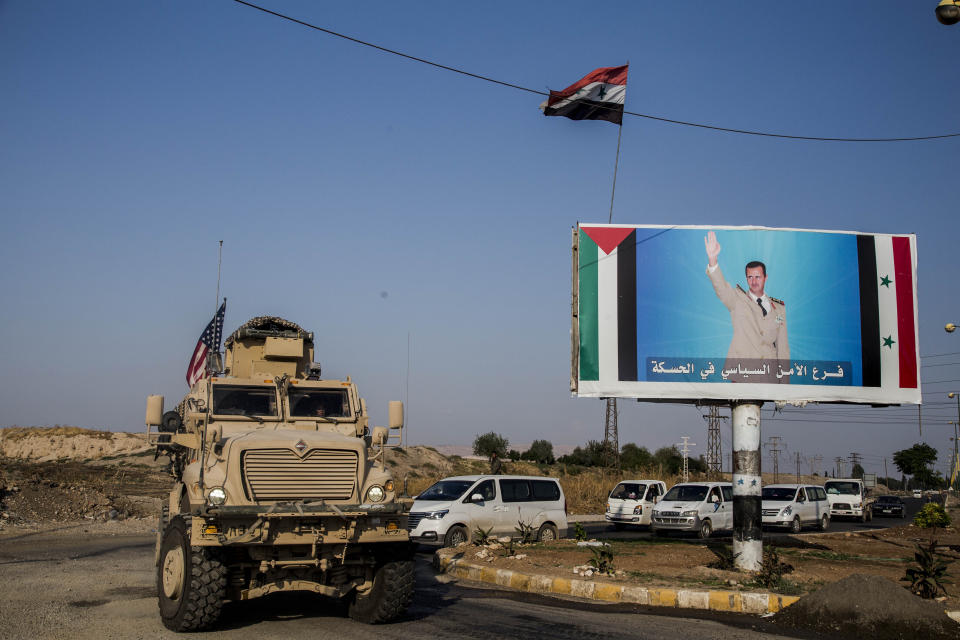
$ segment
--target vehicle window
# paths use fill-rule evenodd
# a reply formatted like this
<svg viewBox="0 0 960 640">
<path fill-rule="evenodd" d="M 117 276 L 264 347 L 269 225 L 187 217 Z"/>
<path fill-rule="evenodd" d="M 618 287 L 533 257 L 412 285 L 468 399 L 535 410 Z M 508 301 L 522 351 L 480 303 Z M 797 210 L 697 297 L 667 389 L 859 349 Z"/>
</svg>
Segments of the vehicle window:
<svg viewBox="0 0 960 640">
<path fill-rule="evenodd" d="M 331 389 L 297 388 L 291 386 L 289 392 L 290 416 L 295 417 L 313 417 L 346 418 L 351 416 L 347 393 L 345 389 Z"/>
<path fill-rule="evenodd" d="M 660 495 L 660 486 L 655 484 L 650 486 L 647 492 L 646 499 L 647 501 L 651 501 Z"/>
<path fill-rule="evenodd" d="M 530 501 L 531 497 L 530 483 L 526 480 L 512 479 L 499 479 L 501 494 L 503 502 L 519 502 Z"/>
<path fill-rule="evenodd" d="M 708 487 L 700 485 L 678 485 L 671 488 L 663 498 L 664 501 L 702 501 L 707 497 Z"/>
<path fill-rule="evenodd" d="M 213 385 L 213 413 L 219 415 L 262 416 L 277 417 L 276 389 L 272 386 L 245 386 Z"/>
<path fill-rule="evenodd" d="M 531 480 L 532 487 L 533 499 L 540 501 L 556 501 L 560 499 L 560 489 L 556 482 L 548 480 Z"/>
<path fill-rule="evenodd" d="M 721 499 L 720 491 L 718 487 L 711 488 L 709 501 L 712 502 L 716 499 L 716 502 L 722 502 L 722 497 Z"/>
<path fill-rule="evenodd" d="M 860 491 L 859 484 L 854 482 L 836 481 L 830 481 L 825 484 L 825 489 L 827 494 L 852 495 L 859 495 Z"/>
<path fill-rule="evenodd" d="M 450 500 L 454 500 L 460 498 L 474 482 L 470 480 L 441 480 L 433 485 L 418 496 L 416 500 L 431 500 L 435 501 Z"/>
<path fill-rule="evenodd" d="M 761 496 L 762 500 L 783 501 L 793 501 L 797 492 L 796 489 L 787 487 L 765 487 L 762 489 Z"/>
<path fill-rule="evenodd" d="M 733 487 L 725 485 L 721 487 L 721 488 L 724 501 L 728 502 L 733 500 Z"/>
<path fill-rule="evenodd" d="M 609 498 L 618 499 L 639 499 L 643 496 L 646 485 L 634 483 L 619 483 L 611 493 Z"/>
<path fill-rule="evenodd" d="M 496 492 L 494 480 L 485 480 L 471 490 L 464 500 L 468 502 L 473 494 L 480 494 L 485 502 L 496 498 Z"/>
<path fill-rule="evenodd" d="M 807 487 L 808 495 L 812 496 L 812 500 L 821 501 L 826 500 L 826 495 L 823 489 L 819 487 Z"/>
<path fill-rule="evenodd" d="M 804 489 L 800 487 L 797 491 L 797 496 L 796 498 L 797 502 L 805 502 L 806 500 L 806 493 Z"/>
</svg>

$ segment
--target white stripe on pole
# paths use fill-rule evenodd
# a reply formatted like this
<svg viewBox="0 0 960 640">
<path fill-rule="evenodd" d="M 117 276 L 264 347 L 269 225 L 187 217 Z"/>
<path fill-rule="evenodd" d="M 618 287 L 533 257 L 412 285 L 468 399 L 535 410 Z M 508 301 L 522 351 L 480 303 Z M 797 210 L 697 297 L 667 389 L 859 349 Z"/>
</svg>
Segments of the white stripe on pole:
<svg viewBox="0 0 960 640">
<path fill-rule="evenodd" d="M 877 276 L 879 327 L 881 343 L 880 350 L 881 378 L 881 388 L 899 389 L 899 342 L 897 316 L 897 298 L 894 263 L 891 236 L 875 236 L 875 247 L 878 271 Z M 884 339 L 889 337 L 894 341 L 892 346 L 882 346 Z M 889 281 L 888 285 L 882 284 L 884 277 Z"/>
<path fill-rule="evenodd" d="M 602 249 L 599 249 L 597 270 L 598 284 L 598 301 L 597 305 L 599 377 L 601 383 L 616 383 L 619 377 L 618 360 L 618 328 L 617 305 L 617 248 L 604 257 Z"/>
</svg>

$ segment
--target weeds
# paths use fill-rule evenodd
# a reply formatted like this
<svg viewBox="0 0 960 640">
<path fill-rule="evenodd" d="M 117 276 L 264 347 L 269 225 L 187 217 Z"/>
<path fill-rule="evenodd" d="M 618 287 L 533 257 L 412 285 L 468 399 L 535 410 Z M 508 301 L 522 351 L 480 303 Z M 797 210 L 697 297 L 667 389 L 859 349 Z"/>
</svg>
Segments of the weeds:
<svg viewBox="0 0 960 640">
<path fill-rule="evenodd" d="M 574 535 L 575 541 L 580 542 L 587 540 L 587 533 L 585 529 L 579 521 L 574 524 Z"/>
<path fill-rule="evenodd" d="M 759 586 L 770 589 L 782 589 L 788 585 L 783 581 L 783 576 L 793 571 L 793 566 L 782 561 L 778 552 L 774 548 L 769 548 L 764 550 L 761 566 L 754 576 L 754 582 Z"/>
<path fill-rule="evenodd" d="M 614 567 L 614 554 L 612 550 L 609 546 L 605 545 L 600 547 L 590 547 L 594 557 L 589 559 L 588 563 L 596 572 L 606 574 L 613 574 L 615 570 Z"/>
<path fill-rule="evenodd" d="M 535 542 L 537 536 L 537 532 L 531 524 L 523 522 L 522 520 L 518 520 L 518 523 L 515 529 L 520 542 L 525 544 Z"/>
<path fill-rule="evenodd" d="M 948 595 L 943 585 L 952 583 L 946 576 L 946 569 L 953 560 L 947 560 L 935 552 L 937 542 L 932 539 L 926 548 L 917 543 L 915 554 L 916 567 L 907 568 L 905 575 L 901 580 L 910 583 L 907 589 L 925 599 L 933 599 L 940 593 Z"/>
<path fill-rule="evenodd" d="M 740 554 L 734 554 L 732 545 L 720 544 L 709 544 L 708 548 L 714 555 L 716 559 L 707 565 L 707 567 L 727 571 L 732 571 L 736 570 L 735 561 Z"/>
<path fill-rule="evenodd" d="M 491 540 L 491 533 L 493 526 L 485 530 L 478 526 L 474 531 L 472 537 L 474 544 L 478 546 L 486 546 Z"/>
</svg>

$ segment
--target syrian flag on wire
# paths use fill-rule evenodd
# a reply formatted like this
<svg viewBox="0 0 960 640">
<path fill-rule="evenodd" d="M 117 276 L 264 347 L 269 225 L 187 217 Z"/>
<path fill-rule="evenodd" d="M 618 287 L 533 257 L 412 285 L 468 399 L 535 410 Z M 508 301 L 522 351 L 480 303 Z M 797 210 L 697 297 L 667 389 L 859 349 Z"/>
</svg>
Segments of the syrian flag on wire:
<svg viewBox="0 0 960 640">
<path fill-rule="evenodd" d="M 539 106 L 546 116 L 562 116 L 575 120 L 593 119 L 604 120 L 622 125 L 628 69 L 628 64 L 617 67 L 600 68 L 593 71 L 583 78 L 562 91 L 550 91 L 549 98 Z"/>
<path fill-rule="evenodd" d="M 219 352 L 222 338 L 226 299 L 224 300 L 214 317 L 206 327 L 198 341 L 188 366 L 186 377 L 187 384 L 191 387 L 198 381 L 207 376 L 206 362 L 208 354 Z"/>
</svg>

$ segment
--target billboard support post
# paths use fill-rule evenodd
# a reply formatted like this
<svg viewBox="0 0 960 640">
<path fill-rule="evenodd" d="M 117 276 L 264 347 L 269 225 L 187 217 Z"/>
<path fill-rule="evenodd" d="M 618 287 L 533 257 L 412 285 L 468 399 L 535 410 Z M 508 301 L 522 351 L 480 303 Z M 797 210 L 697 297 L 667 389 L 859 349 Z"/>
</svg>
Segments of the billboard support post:
<svg viewBox="0 0 960 640">
<path fill-rule="evenodd" d="M 733 497 L 733 543 L 734 563 L 738 570 L 759 571 L 762 561 L 762 528 L 761 493 L 762 487 L 760 437 L 760 411 L 762 402 L 744 401 L 732 403 Z"/>
</svg>

